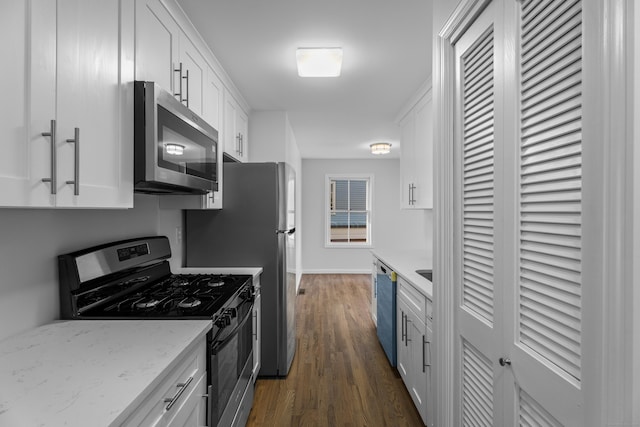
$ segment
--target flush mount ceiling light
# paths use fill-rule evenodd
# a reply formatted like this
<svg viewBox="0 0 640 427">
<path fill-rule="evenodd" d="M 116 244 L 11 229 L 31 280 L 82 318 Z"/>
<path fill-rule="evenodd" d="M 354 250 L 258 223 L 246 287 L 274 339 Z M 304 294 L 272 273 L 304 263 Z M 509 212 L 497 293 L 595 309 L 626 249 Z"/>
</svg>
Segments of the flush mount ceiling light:
<svg viewBox="0 0 640 427">
<path fill-rule="evenodd" d="M 377 155 L 387 154 L 389 153 L 391 148 L 391 144 L 389 143 L 374 143 L 370 145 L 371 153 Z"/>
<path fill-rule="evenodd" d="M 183 155 L 184 150 L 185 146 L 178 144 L 177 144 L 170 143 L 165 145 L 165 150 L 167 154 L 174 155 L 179 155 L 177 156 Z"/>
<path fill-rule="evenodd" d="M 297 48 L 296 55 L 298 74 L 301 77 L 336 77 L 340 76 L 343 55 L 342 48 Z"/>
</svg>

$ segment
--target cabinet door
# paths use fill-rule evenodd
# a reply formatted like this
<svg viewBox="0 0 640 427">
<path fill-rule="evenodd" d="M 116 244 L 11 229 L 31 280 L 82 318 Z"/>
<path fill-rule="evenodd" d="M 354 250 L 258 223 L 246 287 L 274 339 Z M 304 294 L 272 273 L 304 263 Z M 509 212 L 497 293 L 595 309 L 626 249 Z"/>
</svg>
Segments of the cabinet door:
<svg viewBox="0 0 640 427">
<path fill-rule="evenodd" d="M 169 92 L 174 93 L 174 82 L 176 78 L 175 66 L 179 64 L 178 51 L 178 42 L 180 35 L 180 29 L 160 0 L 137 0 L 136 5 L 136 39 L 135 76 L 136 80 L 153 81 Z"/>
<path fill-rule="evenodd" d="M 57 206 L 98 207 L 133 207 L 133 161 L 132 157 L 133 141 L 132 93 L 134 39 L 133 4 L 125 1 L 81 0 L 69 0 L 58 3 L 57 86 L 58 189 Z"/>
<path fill-rule="evenodd" d="M 184 427 L 203 426 L 207 425 L 206 415 L 207 395 L 205 375 L 203 375 L 197 382 L 190 393 L 185 399 L 183 404 L 178 408 L 173 417 L 166 424 L 167 427 Z M 162 419 L 155 425 L 160 426 L 165 425 Z"/>
<path fill-rule="evenodd" d="M 411 384 L 411 359 L 410 346 L 411 338 L 407 326 L 409 322 L 408 321 L 407 315 L 409 311 L 408 306 L 402 298 L 398 298 L 397 301 L 396 317 L 397 341 L 397 369 L 401 376 L 406 387 L 410 390 Z"/>
<path fill-rule="evenodd" d="M 248 162 L 248 147 L 249 143 L 248 128 L 248 117 L 242 109 L 238 107 L 237 111 L 236 126 L 240 137 L 239 140 L 239 157 L 242 162 Z"/>
<path fill-rule="evenodd" d="M 224 87 L 220 79 L 216 73 L 211 67 L 207 67 L 207 71 L 206 78 L 203 90 L 203 104 L 201 117 L 205 119 L 208 123 L 218 131 L 219 145 L 222 145 L 222 129 L 221 125 L 223 120 L 224 98 Z"/>
<path fill-rule="evenodd" d="M 427 388 L 427 338 L 424 320 L 417 317 L 415 313 L 410 310 L 407 314 L 409 319 L 407 323 L 408 334 L 411 340 L 410 343 L 411 374 L 409 391 L 414 402 L 422 418 L 425 423 Z"/>
<path fill-rule="evenodd" d="M 199 116 L 203 117 L 204 105 L 204 97 L 203 93 L 207 82 L 207 72 L 208 66 L 204 58 L 194 45 L 183 32 L 180 39 L 180 62 L 183 68 L 183 100 L 183 104 Z"/>
<path fill-rule="evenodd" d="M 415 115 L 412 110 L 402 125 L 401 135 L 401 208 L 411 208 L 413 204 L 413 191 L 412 189 L 415 184 L 414 169 L 414 164 L 413 160 L 415 155 L 414 152 L 415 128 Z"/>
<path fill-rule="evenodd" d="M 0 160 L 0 206 L 52 206 L 55 202 L 51 182 L 42 182 L 43 178 L 51 179 L 55 168 L 52 164 L 52 140 L 50 136 L 42 136 L 43 132 L 50 132 L 51 120 L 55 119 L 55 62 L 56 42 L 55 3 L 45 0 L 35 0 L 31 2 L 9 0 L 2 2 L 0 17 L 0 32 L 6 41 L 0 44 L 0 55 L 5 61 L 0 89 L 6 101 L 0 109 L 0 134 L 2 138 L 2 153 Z"/>
<path fill-rule="evenodd" d="M 223 112 L 224 110 L 224 87 L 218 76 L 212 68 L 208 66 L 207 71 L 207 77 L 203 91 L 203 108 L 202 117 L 212 126 L 218 131 L 218 190 L 212 194 L 207 195 L 207 202 L 206 207 L 209 209 L 221 209 L 223 204 L 223 179 L 222 166 L 224 146 L 224 134 L 225 130 L 222 125 L 224 118 Z"/>
<path fill-rule="evenodd" d="M 225 95 L 224 118 L 225 116 L 224 129 L 224 152 L 239 161 L 244 162 L 248 161 L 248 116 L 242 109 L 233 96 L 227 91 Z"/>
<path fill-rule="evenodd" d="M 240 151 L 239 144 L 240 139 L 237 124 L 237 118 L 239 107 L 234 99 L 229 92 L 225 92 L 224 115 L 224 152 L 236 159 L 239 159 L 239 155 Z"/>
<path fill-rule="evenodd" d="M 433 427 L 435 422 L 434 411 L 434 404 L 435 402 L 433 390 L 434 385 L 432 381 L 432 353 L 433 355 L 432 346 L 433 334 L 430 320 L 425 325 L 425 341 L 424 345 L 425 359 L 425 386 L 426 388 L 424 392 L 426 404 L 424 408 L 425 410 L 424 414 L 421 413 L 424 422 L 427 427 Z"/>
<path fill-rule="evenodd" d="M 414 147 L 412 161 L 415 163 L 413 168 L 415 183 L 412 191 L 413 201 L 412 207 L 423 209 L 431 209 L 433 205 L 433 121 L 432 102 L 430 93 L 415 106 L 415 137 L 413 141 Z"/>
</svg>

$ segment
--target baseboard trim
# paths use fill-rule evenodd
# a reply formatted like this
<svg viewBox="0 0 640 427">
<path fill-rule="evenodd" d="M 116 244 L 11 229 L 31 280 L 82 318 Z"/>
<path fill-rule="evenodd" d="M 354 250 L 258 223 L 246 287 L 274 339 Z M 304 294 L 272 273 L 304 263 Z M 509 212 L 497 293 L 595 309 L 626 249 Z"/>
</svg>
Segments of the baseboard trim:
<svg viewBox="0 0 640 427">
<path fill-rule="evenodd" d="M 303 270 L 302 274 L 360 274 L 371 274 L 371 269 L 355 269 L 351 270 L 343 269 L 335 269 L 327 270 L 323 269 L 319 270 L 311 269 Z"/>
</svg>

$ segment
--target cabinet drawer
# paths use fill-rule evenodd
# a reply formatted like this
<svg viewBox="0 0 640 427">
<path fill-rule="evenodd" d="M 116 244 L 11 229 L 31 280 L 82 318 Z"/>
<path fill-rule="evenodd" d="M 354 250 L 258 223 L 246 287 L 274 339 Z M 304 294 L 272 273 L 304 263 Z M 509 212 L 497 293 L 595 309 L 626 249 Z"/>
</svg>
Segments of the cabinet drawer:
<svg viewBox="0 0 640 427">
<path fill-rule="evenodd" d="M 206 372 L 206 339 L 196 345 L 159 384 L 152 390 L 147 398 L 135 409 L 130 417 L 124 422 L 122 426 L 154 426 L 165 425 L 168 420 L 174 417 L 174 411 L 176 413 Z M 169 403 L 164 400 L 176 397 L 175 403 L 171 408 L 167 410 Z M 181 388 L 185 389 L 178 398 L 177 394 Z M 189 382 L 186 386 L 180 385 Z"/>
<path fill-rule="evenodd" d="M 412 285 L 401 276 L 398 276 L 398 286 L 397 290 L 398 296 L 405 299 L 410 307 L 420 319 L 425 319 L 432 314 L 427 314 L 427 297 L 412 286 Z M 431 305 L 429 300 L 429 310 Z"/>
</svg>

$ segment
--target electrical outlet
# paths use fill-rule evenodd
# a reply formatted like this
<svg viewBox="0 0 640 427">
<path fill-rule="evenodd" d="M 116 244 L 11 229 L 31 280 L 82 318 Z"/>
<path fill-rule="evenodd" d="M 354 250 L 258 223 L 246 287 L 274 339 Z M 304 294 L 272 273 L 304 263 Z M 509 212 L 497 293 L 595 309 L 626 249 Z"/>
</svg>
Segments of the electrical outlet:
<svg viewBox="0 0 640 427">
<path fill-rule="evenodd" d="M 182 227 L 178 226 L 175 230 L 176 242 L 179 244 L 181 244 L 183 239 L 182 231 Z"/>
</svg>

